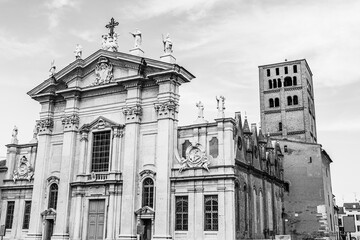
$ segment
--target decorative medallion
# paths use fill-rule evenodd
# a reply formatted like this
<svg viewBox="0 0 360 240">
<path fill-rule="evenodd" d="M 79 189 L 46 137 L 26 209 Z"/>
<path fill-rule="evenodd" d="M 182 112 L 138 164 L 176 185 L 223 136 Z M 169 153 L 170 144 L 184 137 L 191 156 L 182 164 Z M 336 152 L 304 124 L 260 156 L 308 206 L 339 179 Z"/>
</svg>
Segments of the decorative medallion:
<svg viewBox="0 0 360 240">
<path fill-rule="evenodd" d="M 100 85 L 110 83 L 113 79 L 113 66 L 109 61 L 108 59 L 104 57 L 100 57 L 96 66 L 95 69 L 96 80 L 95 81 L 92 85 L 97 86 L 95 85 Z"/>
<path fill-rule="evenodd" d="M 190 144 L 186 150 L 186 158 L 181 158 L 181 167 L 178 172 L 182 172 L 182 171 L 187 168 L 202 167 L 208 171 L 210 171 L 208 167 L 210 164 L 209 160 L 206 155 L 204 149 L 201 145 L 201 144 L 198 143 L 195 145 Z"/>
<path fill-rule="evenodd" d="M 13 181 L 16 182 L 16 180 L 21 179 L 26 179 L 29 181 L 31 180 L 34 174 L 34 171 L 29 162 L 25 156 L 23 156 L 19 161 L 19 163 L 17 169 L 14 170 L 13 175 Z"/>
</svg>

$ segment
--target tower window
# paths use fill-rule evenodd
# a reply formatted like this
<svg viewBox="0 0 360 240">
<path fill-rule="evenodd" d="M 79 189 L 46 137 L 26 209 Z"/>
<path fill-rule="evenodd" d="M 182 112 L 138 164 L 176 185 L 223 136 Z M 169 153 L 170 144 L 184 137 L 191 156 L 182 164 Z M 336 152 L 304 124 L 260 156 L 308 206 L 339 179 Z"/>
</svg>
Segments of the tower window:
<svg viewBox="0 0 360 240">
<path fill-rule="evenodd" d="M 295 95 L 293 97 L 293 105 L 298 105 L 298 97 L 299 96 Z"/>
<path fill-rule="evenodd" d="M 287 97 L 287 102 L 290 107 L 293 103 L 292 102 L 292 97 L 290 96 Z"/>
<path fill-rule="evenodd" d="M 282 131 L 282 122 L 279 122 L 279 131 Z"/>
<path fill-rule="evenodd" d="M 293 65 L 293 72 L 296 73 L 297 73 L 297 65 Z"/>
<path fill-rule="evenodd" d="M 94 172 L 99 172 L 108 171 L 109 169 L 110 144 L 110 137 L 111 133 L 110 131 L 107 131 L 103 132 L 97 132 L 93 134 L 93 143 L 92 160 L 91 171 Z"/>
<path fill-rule="evenodd" d="M 270 70 L 271 69 L 267 69 L 267 76 L 270 76 L 271 75 Z"/>
<path fill-rule="evenodd" d="M 216 195 L 207 195 L 209 196 L 205 196 L 204 205 L 205 209 L 204 210 L 204 217 L 205 215 L 204 224 L 205 224 L 204 229 L 206 231 L 217 231 L 218 229 L 218 196 Z"/>
<path fill-rule="evenodd" d="M 152 179 L 150 178 L 145 178 L 143 182 L 143 195 L 143 206 L 146 206 L 153 207 L 154 191 L 154 183 Z"/>
<path fill-rule="evenodd" d="M 58 192 L 58 185 L 55 183 L 54 183 L 50 185 L 49 191 L 49 195 L 48 208 L 52 208 L 56 210 L 57 206 Z"/>
<path fill-rule="evenodd" d="M 272 79 L 268 80 L 269 84 L 269 89 L 272 89 L 272 80 L 270 80 Z"/>
<path fill-rule="evenodd" d="M 274 101 L 271 97 L 271 99 L 269 99 L 269 106 L 270 108 L 274 107 Z"/>
<path fill-rule="evenodd" d="M 293 85 L 296 86 L 297 84 L 297 77 L 295 75 L 293 78 Z"/>
<path fill-rule="evenodd" d="M 282 87 L 282 83 L 280 77 L 278 80 L 278 86 L 279 88 Z"/>
<path fill-rule="evenodd" d="M 279 75 L 279 68 L 276 68 L 276 75 Z"/>
<path fill-rule="evenodd" d="M 288 74 L 288 67 L 284 67 L 284 70 L 285 74 Z"/>
<path fill-rule="evenodd" d="M 284 87 L 288 86 L 292 86 L 292 81 L 291 77 L 287 76 L 289 77 L 285 77 L 284 82 Z"/>
<path fill-rule="evenodd" d="M 275 107 L 279 107 L 279 98 L 275 98 Z"/>
<path fill-rule="evenodd" d="M 277 88 L 277 83 L 276 79 L 273 79 L 273 87 L 276 88 Z"/>
<path fill-rule="evenodd" d="M 188 197 L 186 196 L 176 196 L 176 204 L 175 221 L 176 227 L 175 225 L 175 230 L 186 231 L 188 230 Z"/>
</svg>

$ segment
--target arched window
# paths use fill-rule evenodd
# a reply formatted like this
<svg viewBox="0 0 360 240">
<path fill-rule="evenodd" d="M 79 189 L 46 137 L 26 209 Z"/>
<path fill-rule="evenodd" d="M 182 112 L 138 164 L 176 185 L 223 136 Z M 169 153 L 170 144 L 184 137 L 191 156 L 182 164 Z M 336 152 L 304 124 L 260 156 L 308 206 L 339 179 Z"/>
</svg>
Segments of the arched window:
<svg viewBox="0 0 360 240">
<path fill-rule="evenodd" d="M 287 97 L 287 102 L 289 106 L 292 105 L 292 97 L 290 96 Z"/>
<path fill-rule="evenodd" d="M 279 98 L 275 98 L 275 107 L 279 107 Z"/>
<path fill-rule="evenodd" d="M 293 97 L 293 105 L 298 105 L 298 97 L 299 96 L 295 95 Z"/>
<path fill-rule="evenodd" d="M 272 89 L 272 80 L 268 80 L 269 84 L 269 89 Z"/>
<path fill-rule="evenodd" d="M 279 131 L 282 131 L 282 122 L 279 122 Z"/>
<path fill-rule="evenodd" d="M 277 88 L 277 83 L 276 79 L 273 79 L 273 88 Z"/>
<path fill-rule="evenodd" d="M 297 65 L 293 65 L 293 72 L 296 73 L 297 73 Z"/>
<path fill-rule="evenodd" d="M 293 78 L 293 85 L 296 86 L 297 84 L 297 77 L 295 75 Z"/>
<path fill-rule="evenodd" d="M 153 207 L 154 191 L 154 183 L 152 179 L 150 178 L 145 178 L 143 182 L 143 192 L 142 194 L 143 204 L 141 205 L 146 206 Z"/>
<path fill-rule="evenodd" d="M 277 84 L 279 88 L 282 87 L 282 83 L 280 78 L 276 81 L 278 81 L 278 84 Z"/>
<path fill-rule="evenodd" d="M 54 184 L 51 184 L 49 189 L 49 193 L 48 208 L 52 208 L 56 210 L 57 206 L 58 192 L 58 185 L 56 183 L 52 183 Z"/>
<path fill-rule="evenodd" d="M 285 77 L 284 81 L 284 85 L 285 87 L 288 86 L 292 86 L 292 81 L 291 77 L 287 76 L 289 77 Z"/>
<path fill-rule="evenodd" d="M 271 97 L 271 99 L 269 99 L 269 106 L 270 108 L 274 107 L 274 101 Z"/>
</svg>

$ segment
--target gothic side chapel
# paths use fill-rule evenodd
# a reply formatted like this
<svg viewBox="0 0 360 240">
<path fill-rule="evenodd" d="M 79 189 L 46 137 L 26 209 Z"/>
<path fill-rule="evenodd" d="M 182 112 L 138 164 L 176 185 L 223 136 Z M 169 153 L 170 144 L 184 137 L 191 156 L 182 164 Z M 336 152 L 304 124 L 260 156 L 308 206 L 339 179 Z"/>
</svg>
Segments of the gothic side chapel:
<svg viewBox="0 0 360 240">
<path fill-rule="evenodd" d="M 50 77 L 28 92 L 29 96 L 40 104 L 41 111 L 31 143 L 20 144 L 17 140 L 18 131 L 14 129 L 11 142 L 7 147 L 6 171 L 1 173 L 1 210 L 0 225 L 5 225 L 5 239 L 49 240 L 80 239 L 132 240 L 137 239 L 222 239 L 269 238 L 268 231 L 283 234 L 282 204 L 283 194 L 282 153 L 271 139 L 267 138 L 251 124 L 251 130 L 246 118 L 243 122 L 238 112 L 234 118 L 225 116 L 225 96 L 218 97 L 218 117 L 213 121 L 204 120 L 204 103 L 197 102 L 198 116 L 194 124 L 178 127 L 179 88 L 196 78 L 189 71 L 175 63 L 170 37 L 163 38 L 164 50 L 159 60 L 143 57 L 141 31 L 134 32 L 134 49 L 128 53 L 121 52 L 115 27 L 119 24 L 112 18 L 107 26 L 109 33 L 102 36 L 101 49 L 84 58 L 81 45 L 77 45 L 74 62 L 56 72 L 53 65 Z"/>
</svg>

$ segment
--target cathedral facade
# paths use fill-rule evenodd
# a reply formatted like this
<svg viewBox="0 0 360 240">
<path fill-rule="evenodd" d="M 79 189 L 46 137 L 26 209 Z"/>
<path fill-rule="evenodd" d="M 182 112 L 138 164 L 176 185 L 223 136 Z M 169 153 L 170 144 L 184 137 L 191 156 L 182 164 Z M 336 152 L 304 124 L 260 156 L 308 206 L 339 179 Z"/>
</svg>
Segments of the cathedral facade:
<svg viewBox="0 0 360 240">
<path fill-rule="evenodd" d="M 27 144 L 19 144 L 17 140 L 17 128 L 13 134 L 11 143 L 7 145 L 6 165 L 1 172 L 1 210 L 0 225 L 5 225 L 4 239 L 32 239 L 37 240 L 74 239 L 78 240 L 119 239 L 234 239 L 267 238 L 284 233 L 284 187 L 283 154 L 279 143 L 257 130 L 255 125 L 249 126 L 247 118 L 243 122 L 238 112 L 234 118 L 226 118 L 223 113 L 225 97 L 218 98 L 219 116 L 214 122 L 208 122 L 203 119 L 201 104 L 198 104 L 199 112 L 197 122 L 188 126 L 178 126 L 179 87 L 183 84 L 190 84 L 194 77 L 188 70 L 176 64 L 172 52 L 172 43 L 169 35 L 163 40 L 164 52 L 161 61 L 143 57 L 141 46 L 141 33 L 137 31 L 135 37 L 135 46 L 128 55 L 117 50 L 116 34 L 113 30 L 114 23 L 113 19 L 109 24 L 110 34 L 103 36 L 103 48 L 82 60 L 81 47 L 77 45 L 76 60 L 57 72 L 53 64 L 50 77 L 27 93 L 31 98 L 39 102 L 41 110 L 32 141 Z"/>
</svg>

